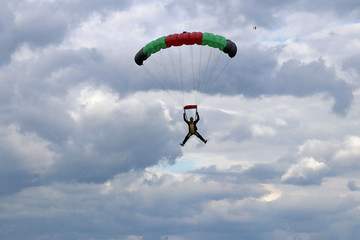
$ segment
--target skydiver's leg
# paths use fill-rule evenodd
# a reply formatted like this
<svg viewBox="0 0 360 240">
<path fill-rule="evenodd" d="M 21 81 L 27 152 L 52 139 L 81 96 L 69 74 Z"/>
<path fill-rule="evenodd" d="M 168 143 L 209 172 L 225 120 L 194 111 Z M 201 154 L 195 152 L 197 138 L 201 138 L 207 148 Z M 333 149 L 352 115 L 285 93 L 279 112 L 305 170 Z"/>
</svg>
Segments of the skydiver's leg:
<svg viewBox="0 0 360 240">
<path fill-rule="evenodd" d="M 206 140 L 197 132 L 195 132 L 195 135 L 206 144 L 207 142 L 207 140 Z"/>
<path fill-rule="evenodd" d="M 181 146 L 185 146 L 184 145 L 190 137 L 192 134 L 190 133 L 188 133 L 185 137 L 182 143 L 181 142 Z"/>
</svg>

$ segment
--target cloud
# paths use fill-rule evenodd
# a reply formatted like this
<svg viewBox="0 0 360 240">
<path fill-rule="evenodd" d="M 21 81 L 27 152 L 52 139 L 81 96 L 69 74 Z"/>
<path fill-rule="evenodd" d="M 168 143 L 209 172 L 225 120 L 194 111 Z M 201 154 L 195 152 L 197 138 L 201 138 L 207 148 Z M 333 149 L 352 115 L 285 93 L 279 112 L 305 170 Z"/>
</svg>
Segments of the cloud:
<svg viewBox="0 0 360 240">
<path fill-rule="evenodd" d="M 167 234 L 179 235 L 183 233 L 182 229 L 194 226 L 194 229 L 208 228 L 202 225 L 205 219 L 212 225 L 217 219 L 219 214 L 223 215 L 226 221 L 232 221 L 232 213 L 226 213 L 218 208 L 214 208 L 210 206 L 220 204 L 224 195 L 234 198 L 244 198 L 247 194 L 245 189 L 234 192 L 235 185 L 230 183 L 223 185 L 215 181 L 205 181 L 201 178 L 189 175 L 185 176 L 162 174 L 133 172 L 119 175 L 114 179 L 103 184 L 83 184 L 69 185 L 59 184 L 43 187 L 37 187 L 23 191 L 18 194 L 18 200 L 23 199 L 23 203 L 27 212 L 18 211 L 16 206 L 19 202 L 12 204 L 5 211 L 1 211 L 0 218 L 18 215 L 23 217 L 23 221 L 11 223 L 6 231 L 2 231 L 2 236 L 12 235 L 19 237 L 23 236 L 24 232 L 11 230 L 27 222 L 28 218 L 36 218 L 30 226 L 34 227 L 30 238 L 45 237 L 53 231 L 44 231 L 35 226 L 41 221 L 46 221 L 49 227 L 57 224 L 64 223 L 63 227 L 75 229 L 106 227 L 108 231 L 107 236 L 113 236 L 117 234 L 121 236 L 132 235 L 136 233 L 145 236 Z M 96 231 L 89 231 L 85 234 L 75 230 L 80 237 L 84 236 L 97 237 Z M 65 238 L 73 235 L 59 231 L 53 237 Z M 99 225 L 93 217 L 99 214 L 105 217 Z M 104 209 L 99 211 L 94 205 L 100 204 L 105 201 Z M 52 202 L 53 211 L 46 211 L 44 207 Z M 162 226 L 159 233 L 151 229 L 157 226 Z M 256 191 L 267 193 L 268 192 L 259 187 Z M 73 216 L 71 221 L 66 223 L 68 216 Z M 113 220 L 107 219 L 107 216 L 112 216 Z M 71 208 L 66 210 L 63 206 L 67 206 Z M 86 210 L 93 207 L 92 211 Z M 139 226 L 134 228 L 135 224 Z"/>
<path fill-rule="evenodd" d="M 281 180 L 285 182 L 299 184 L 299 183 L 303 184 L 307 184 L 320 183 L 323 175 L 323 173 L 326 169 L 326 165 L 322 162 L 318 162 L 313 158 L 307 158 L 303 159 L 298 163 L 291 166 L 287 171 L 281 178 Z"/>
<path fill-rule="evenodd" d="M 306 64 L 302 64 L 296 61 L 289 61 L 283 65 L 279 73 L 280 84 L 284 89 L 284 93 L 289 93 L 298 96 L 303 96 L 309 94 L 313 94 L 317 92 L 327 92 L 334 97 L 335 103 L 333 106 L 333 111 L 340 114 L 345 114 L 349 110 L 353 97 L 351 87 L 341 80 L 338 80 L 332 70 L 327 68 L 321 58 L 319 61 Z"/>
<path fill-rule="evenodd" d="M 306 7 L 304 8 L 309 11 L 319 12 L 326 11 L 331 11 L 336 13 L 343 17 L 347 15 L 347 17 L 352 17 L 359 11 L 359 7 L 356 1 L 352 0 L 348 1 L 344 4 L 338 1 L 334 0 L 329 2 L 323 1 L 319 1 L 315 3 L 311 1 L 305 1 L 305 4 L 302 5 Z"/>
<path fill-rule="evenodd" d="M 281 181 L 292 184 L 320 184 L 323 180 L 323 178 L 333 176 L 351 176 L 353 171 L 357 171 L 359 166 L 357 145 L 360 139 L 356 136 L 348 136 L 342 141 L 336 141 L 332 140 L 326 141 L 322 141 L 314 139 L 308 140 L 305 143 L 298 147 L 298 151 L 293 157 L 301 159 L 295 164 L 291 165 L 281 177 Z M 349 188 L 355 189 L 356 187 L 354 183 L 348 183 Z"/>
<path fill-rule="evenodd" d="M 0 40 L 1 47 L 0 48 L 0 66 L 3 64 L 8 62 L 12 53 L 16 47 L 16 39 L 12 34 L 14 24 L 14 17 L 7 4 L 4 4 L 0 11 L 0 31 L 2 36 Z"/>
<path fill-rule="evenodd" d="M 359 66 L 360 62 L 360 55 L 354 55 L 349 57 L 343 62 L 343 66 L 342 67 L 346 70 L 351 70 L 355 71 L 359 76 L 360 74 L 360 70 Z"/>
<path fill-rule="evenodd" d="M 0 108 L 0 239 L 200 239 L 355 239 L 359 234 L 358 160 L 359 131 L 358 50 L 358 5 L 356 1 L 341 2 L 277 1 L 130 1 L 51 1 L 18 0 L 3 2 L 0 12 Z M 179 144 L 188 130 L 182 119 L 182 104 L 174 104 L 168 94 L 170 86 L 164 90 L 133 61 L 134 55 L 144 44 L 160 36 L 185 31 L 211 31 L 231 39 L 238 45 L 238 54 L 229 64 L 217 84 L 199 107 L 201 119 L 198 125 L 200 133 L 210 141 L 205 145 L 194 138 L 182 149 Z M 192 92 L 185 92 L 183 98 L 193 101 Z"/>
<path fill-rule="evenodd" d="M 112 9 L 121 11 L 125 9 L 130 5 L 130 1 L 121 1 L 121 3 L 116 1 L 108 1 L 99 5 L 96 1 L 88 1 L 84 6 L 83 1 L 72 2 L 70 1 L 64 1 L 60 4 L 55 1 L 26 1 L 18 0 L 16 1 L 4 1 L 1 13 L 1 23 L 0 32 L 2 36 L 1 41 L 0 54 L 1 52 L 0 65 L 9 63 L 12 54 L 20 47 L 24 44 L 28 44 L 32 47 L 38 48 L 47 46 L 60 44 L 66 37 L 73 27 L 85 20 L 95 12 L 101 13 L 101 12 Z"/>
<path fill-rule="evenodd" d="M 359 159 L 360 153 L 359 149 L 360 143 L 360 138 L 357 136 L 348 136 L 342 144 L 341 148 L 338 150 L 334 157 L 334 162 L 340 167 L 350 167 L 350 166 L 358 168 L 360 165 Z"/>
<path fill-rule="evenodd" d="M 58 154 L 52 149 L 52 143 L 40 137 L 34 132 L 22 132 L 18 125 L 13 124 L 6 126 L 0 126 L 0 146 L 1 158 L 0 162 L 2 166 L 0 170 L 0 175 L 2 180 L 0 184 L 0 196 L 16 192 L 20 189 L 34 185 L 36 181 L 40 176 L 44 176 L 58 158 Z"/>
<path fill-rule="evenodd" d="M 355 181 L 349 181 L 347 185 L 350 191 L 360 191 L 360 187 L 358 187 Z"/>
<path fill-rule="evenodd" d="M 24 128 L 17 125 L 11 125 L 1 130 L 3 155 L 1 162 L 7 166 L 1 173 L 2 177 L 7 180 L 4 186 L 15 189 L 21 188 L 22 184 L 15 186 L 16 182 L 11 182 L 11 174 L 31 185 L 55 181 L 78 181 L 103 182 L 121 172 L 145 168 L 165 159 L 171 164 L 181 154 L 177 139 L 181 138 L 179 132 L 172 125 L 177 123 L 165 116 L 165 111 L 158 102 L 149 102 L 147 95 L 139 94 L 127 98 L 121 99 L 117 93 L 104 86 L 96 86 L 87 85 L 76 87 L 70 90 L 66 98 L 53 98 L 40 112 L 35 109 L 27 109 L 27 118 L 34 120 L 33 125 L 23 117 L 19 122 Z M 43 111 L 50 111 L 54 106 L 57 115 L 44 115 Z M 44 124 L 42 131 L 36 130 L 40 121 Z"/>
<path fill-rule="evenodd" d="M 274 136 L 276 133 L 274 129 L 268 126 L 262 125 L 253 125 L 252 124 L 251 129 L 253 136 L 257 137 L 260 136 Z"/>
<path fill-rule="evenodd" d="M 169 127 L 172 123 L 165 119 L 164 114 L 158 114 L 165 111 L 155 103 L 146 102 L 147 96 L 139 94 L 125 99 L 120 99 L 118 95 L 105 87 L 87 87 L 76 90 L 69 95 L 69 101 L 74 103 L 67 113 L 73 120 L 72 132 L 68 133 L 67 140 L 58 146 L 62 152 L 61 161 L 57 162 L 51 172 L 50 177 L 70 179 L 76 179 L 82 181 L 105 181 L 120 172 L 125 172 L 134 169 L 141 169 L 152 165 L 165 158 L 171 163 L 180 155 L 178 144 L 175 140 L 178 134 Z M 75 167 L 73 171 L 68 169 L 75 165 L 82 168 L 80 173 Z"/>
<path fill-rule="evenodd" d="M 277 94 L 284 95 L 288 94 L 300 97 L 310 96 L 319 93 L 327 93 L 334 98 L 335 102 L 333 106 L 333 111 L 339 114 L 343 115 L 347 113 L 353 100 L 353 96 L 351 86 L 336 77 L 334 70 L 325 66 L 325 62 L 321 59 L 308 63 L 304 63 L 294 59 L 288 60 L 279 66 L 276 59 L 277 51 L 264 51 L 252 48 L 253 49 L 239 49 L 239 58 L 236 62 L 236 69 L 234 63 L 229 70 L 230 74 L 224 74 L 224 79 L 227 79 L 217 90 L 222 93 L 232 94 L 241 93 L 248 96 L 257 97 L 264 94 Z"/>
<path fill-rule="evenodd" d="M 277 185 L 245 184 L 224 179 L 213 180 L 196 175 L 143 172 L 136 171 L 117 175 L 114 179 L 101 184 L 55 184 L 27 189 L 17 194 L 0 199 L 0 219 L 2 226 L 1 237 L 13 236 L 20 239 L 26 235 L 29 240 L 48 237 L 63 239 L 75 236 L 81 238 L 110 238 L 116 236 L 122 239 L 137 237 L 159 239 L 171 236 L 181 239 L 213 239 L 220 236 L 231 238 L 245 236 L 251 239 L 267 238 L 274 239 L 280 236 L 293 237 L 303 234 L 308 238 L 316 236 L 320 239 L 326 239 L 336 232 L 341 236 L 347 235 L 349 228 L 354 230 L 350 235 L 357 233 L 355 221 L 345 227 L 341 223 L 345 220 L 355 220 L 357 215 L 355 210 L 358 205 L 356 200 L 350 196 L 339 196 L 333 191 L 328 191 L 328 185 L 333 185 L 336 179 L 330 180 L 323 186 L 313 186 L 306 189 L 297 186 Z M 297 224 L 291 231 L 283 227 L 290 221 Z M 24 226 L 32 227 L 30 232 L 17 231 Z M 334 225 L 334 229 L 330 231 L 324 230 L 330 225 Z M 322 224 L 313 224 L 312 219 Z M 95 216 L 102 216 L 100 222 Z M 61 231 L 65 228 L 73 231 Z M 18 221 L 15 216 L 22 217 Z"/>
<path fill-rule="evenodd" d="M 34 174 L 42 174 L 52 165 L 56 158 L 56 154 L 49 149 L 49 142 L 40 138 L 34 133 L 21 133 L 19 127 L 15 125 L 11 125 L 0 129 L 2 152 L 8 152 L 14 164 L 18 163 L 24 170 Z"/>
</svg>

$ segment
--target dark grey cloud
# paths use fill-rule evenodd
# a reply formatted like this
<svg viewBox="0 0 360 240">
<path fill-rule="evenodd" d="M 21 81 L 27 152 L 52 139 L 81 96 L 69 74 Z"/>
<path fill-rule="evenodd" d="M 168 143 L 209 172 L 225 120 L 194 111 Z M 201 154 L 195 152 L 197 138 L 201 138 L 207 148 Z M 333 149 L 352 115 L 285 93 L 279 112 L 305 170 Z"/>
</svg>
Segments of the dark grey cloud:
<svg viewBox="0 0 360 240">
<path fill-rule="evenodd" d="M 282 188 L 276 201 L 265 201 L 261 198 L 273 192 L 258 184 L 233 183 L 226 178 L 213 180 L 188 174 L 181 181 L 172 175 L 135 172 L 119 174 L 114 180 L 104 184 L 76 184 L 70 185 L 58 184 L 30 188 L 15 195 L 0 198 L 0 220 L 1 226 L 0 237 L 8 239 L 26 238 L 31 239 L 51 238 L 55 239 L 82 238 L 108 239 L 115 237 L 122 239 L 138 236 L 144 239 L 161 239 L 167 236 L 190 239 L 211 239 L 222 238 L 235 239 L 241 236 L 251 239 L 275 239 L 300 236 L 321 239 L 329 239 L 335 234 L 342 239 L 350 239 L 358 234 L 355 210 L 358 206 L 358 201 L 350 196 L 340 196 L 319 186 L 301 190 L 293 186 Z M 22 215 L 21 219 L 15 219 L 10 216 Z M 7 202 L 6 207 L 1 203 Z M 344 221 L 351 223 L 344 225 Z"/>
<path fill-rule="evenodd" d="M 300 97 L 322 92 L 328 92 L 335 100 L 333 107 L 334 112 L 341 114 L 346 114 L 350 107 L 353 99 L 352 88 L 344 81 L 337 78 L 333 70 L 326 67 L 322 59 L 318 59 L 320 60 L 305 64 L 295 60 L 291 60 L 283 64 L 279 72 L 278 76 L 280 80 L 278 84 L 284 87 L 283 93 L 293 94 Z"/>
<path fill-rule="evenodd" d="M 282 0 L 260 1 L 256 0 L 246 1 L 230 1 L 225 4 L 220 1 L 212 0 L 214 1 L 197 1 L 196 3 L 192 1 L 183 1 L 179 3 L 176 1 L 169 2 L 166 7 L 170 11 L 172 16 L 180 16 L 185 12 L 192 18 L 204 13 L 217 18 L 217 25 L 229 30 L 234 29 L 234 26 L 255 25 L 261 28 L 273 29 L 278 27 L 283 23 L 284 19 L 283 17 L 292 12 L 297 11 L 303 11 L 317 13 L 334 13 L 340 17 L 351 20 L 356 20 L 360 10 L 360 6 L 356 0 L 351 0 L 344 2 L 336 0 L 330 1 L 305 1 L 299 0 L 290 2 Z M 211 26 L 206 27 L 211 28 Z"/>
<path fill-rule="evenodd" d="M 271 1 L 261 1 L 254 0 L 248 1 L 244 4 L 243 2 L 238 2 L 239 6 L 237 9 L 243 10 L 246 15 L 248 19 L 260 25 L 260 27 L 272 28 L 277 27 L 282 23 L 282 17 L 286 16 L 289 12 L 304 11 L 316 13 L 334 13 L 343 19 L 356 20 L 358 16 L 360 9 L 359 3 L 355 0 L 351 0 L 344 2 L 336 0 L 328 1 L 314 1 L 304 0 L 292 1 L 292 2 L 280 0 L 280 1 L 275 0 Z"/>
<path fill-rule="evenodd" d="M 194 179 L 191 175 L 180 184 L 173 175 L 155 175 L 148 177 L 138 172 L 118 175 L 107 191 L 106 186 L 81 184 L 72 186 L 59 184 L 46 187 L 36 187 L 23 192 L 17 195 L 28 195 L 26 204 L 36 204 L 32 207 L 26 206 L 31 211 L 38 211 L 39 217 L 30 223 L 26 217 L 19 221 L 8 222 L 7 229 L 3 229 L 1 237 L 12 236 L 19 239 L 27 232 L 15 230 L 24 225 L 30 224 L 32 231 L 27 233 L 27 239 L 34 239 L 48 236 L 52 234 L 55 239 L 71 238 L 75 236 L 82 238 L 92 238 L 107 239 L 117 235 L 121 238 L 126 239 L 126 235 L 139 235 L 149 239 L 159 239 L 163 234 L 180 235 L 186 232 L 203 232 L 211 229 L 214 224 L 220 223 L 210 204 L 223 201 L 224 197 L 232 200 L 243 199 L 249 195 L 246 191 L 251 190 L 257 194 L 266 193 L 262 187 L 245 186 L 234 192 L 233 189 L 236 185 L 221 186 L 219 182 L 209 182 L 202 180 L 194 183 Z M 63 212 L 60 217 L 56 212 L 43 211 L 45 206 L 49 204 L 53 196 L 42 194 L 49 191 L 57 195 L 57 201 L 52 203 L 53 209 Z M 233 231 L 236 224 L 228 220 L 224 221 L 232 226 L 226 227 L 226 223 L 221 223 L 223 229 L 215 230 L 215 234 L 222 235 L 229 230 Z M 4 216 L 17 212 L 13 205 L 6 212 L 2 211 L 0 218 L 1 223 Z M 105 203 L 101 211 L 94 207 L 92 211 L 82 211 L 94 205 Z M 93 218 L 99 214 L 105 217 L 100 224 Z M 47 221 L 46 229 L 38 227 L 41 221 Z M 62 231 L 56 228 L 63 222 L 62 229 L 72 229 L 72 231 Z M 71 206 L 69 210 L 63 209 L 62 205 Z M 208 218 L 208 223 L 201 224 L 204 218 Z M 100 190 L 104 194 L 97 194 Z M 112 220 L 106 218 L 111 215 Z M 71 216 L 71 220 L 66 220 Z"/>
<path fill-rule="evenodd" d="M 348 187 L 350 191 L 360 191 L 360 187 L 358 187 L 356 181 L 349 181 L 347 185 L 347 187 Z"/>
<path fill-rule="evenodd" d="M 256 97 L 264 94 L 269 95 L 277 94 L 282 95 L 291 95 L 299 97 L 309 96 L 320 93 L 326 93 L 334 98 L 335 102 L 333 106 L 333 111 L 342 115 L 346 114 L 350 107 L 353 99 L 352 86 L 337 77 L 333 69 L 326 67 L 324 61 L 321 59 L 307 63 L 303 63 L 295 59 L 289 60 L 278 67 L 276 57 L 278 49 L 272 49 L 264 51 L 254 48 L 249 49 L 239 49 L 238 57 L 230 66 L 227 73 L 223 75 L 224 80 L 219 88 L 223 93 L 234 94 L 243 94 L 247 96 Z"/>
<path fill-rule="evenodd" d="M 91 78 L 91 72 L 84 69 L 95 69 L 99 64 L 99 56 L 95 51 L 84 49 L 77 51 L 64 51 L 54 52 L 48 55 L 44 55 L 37 61 L 33 61 L 21 63 L 21 71 L 19 71 L 19 65 L 16 64 L 3 68 L 2 80 L 0 84 L 3 91 L 4 100 L 0 104 L 4 110 L 1 118 L 3 123 L 9 124 L 16 120 L 22 127 L 24 131 L 36 131 L 43 137 L 52 141 L 59 140 L 64 140 L 63 134 L 65 125 L 68 126 L 71 120 L 68 114 L 63 114 L 66 110 L 67 104 L 64 99 L 69 89 L 78 84 Z M 62 116 L 61 119 L 56 116 Z M 49 111 L 53 113 L 49 115 Z M 56 123 L 56 127 L 52 126 Z"/>
<path fill-rule="evenodd" d="M 292 185 L 305 186 L 316 185 L 320 185 L 325 177 L 333 176 L 333 174 L 329 172 L 325 164 L 321 162 L 315 162 L 316 160 L 300 159 L 300 160 L 290 156 L 286 156 L 274 162 L 268 163 L 257 163 L 250 167 L 245 167 L 241 165 L 234 165 L 230 168 L 225 170 L 217 169 L 216 166 L 212 166 L 193 171 L 202 175 L 209 179 L 216 179 L 219 181 L 225 180 L 230 182 L 248 184 L 261 183 L 265 184 L 266 183 L 276 184 L 282 183 Z M 317 164 L 315 168 L 313 164 Z"/>
<path fill-rule="evenodd" d="M 59 107 L 51 104 L 39 105 L 40 111 L 36 109 L 28 109 L 15 116 L 22 118 L 18 123 L 22 127 L 3 127 L 0 137 L 2 157 L 1 162 L 4 167 L 0 174 L 3 181 L 2 194 L 20 190 L 24 187 L 55 181 L 103 182 L 119 173 L 148 167 L 156 164 L 161 160 L 166 159 L 170 164 L 174 163 L 175 159 L 181 154 L 177 139 L 182 137 L 177 133 L 170 130 L 168 124 L 163 115 L 158 113 L 163 111 L 158 106 L 147 104 L 146 111 L 142 110 L 145 105 L 135 105 L 130 108 L 142 108 L 127 113 L 125 104 L 125 110 L 116 110 L 108 116 L 104 117 L 86 113 L 79 112 L 82 122 L 78 123 L 73 119 L 69 117 L 69 111 L 74 110 L 63 106 Z M 138 114 L 144 115 L 139 119 Z M 49 111 L 53 114 L 46 115 Z"/>
<path fill-rule="evenodd" d="M 69 145 L 65 144 L 59 147 L 62 154 L 61 159 L 55 163 L 54 167 L 50 171 L 50 178 L 54 177 L 60 180 L 66 179 L 71 180 L 103 182 L 120 172 L 126 172 L 131 170 L 142 169 L 154 165 L 164 158 L 167 158 L 171 165 L 180 154 L 180 150 L 173 132 L 170 131 L 163 116 L 158 114 L 161 109 L 149 106 L 146 112 L 140 112 L 145 115 L 144 119 L 138 119 L 135 114 L 130 115 L 118 112 L 108 121 L 98 123 L 92 122 L 92 118 L 84 119 L 85 123 L 81 125 L 81 129 L 76 129 L 70 136 L 73 142 Z"/>
<path fill-rule="evenodd" d="M 235 26 L 240 25 L 248 25 L 255 24 L 267 28 L 274 27 L 282 21 L 279 17 L 275 16 L 275 14 L 279 8 L 287 7 L 290 4 L 286 1 L 231 1 L 224 5 L 223 2 L 214 0 L 215 1 L 199 1 L 195 2 L 191 1 L 183 1 L 181 4 L 176 1 L 169 2 L 166 6 L 173 16 L 180 16 L 186 12 L 190 17 L 195 18 L 200 15 L 216 16 L 216 29 L 231 29 Z M 215 26 L 207 25 L 206 27 L 210 29 Z M 244 16 L 243 20 L 240 16 Z"/>
<path fill-rule="evenodd" d="M 285 165 L 278 162 L 275 163 L 267 164 L 256 164 L 249 168 L 245 168 L 241 165 L 234 165 L 230 168 L 225 170 L 218 169 L 216 166 L 212 166 L 193 171 L 195 174 L 200 174 L 210 180 L 212 179 L 216 179 L 219 181 L 223 181 L 225 180 L 229 182 L 246 184 L 263 183 L 271 183 L 280 182 L 280 179 L 286 170 Z M 253 196 L 260 197 L 262 193 L 253 192 Z"/>
<path fill-rule="evenodd" d="M 42 137 L 58 143 L 66 140 L 65 134 L 71 129 L 65 130 L 73 124 L 72 120 L 66 112 L 71 104 L 66 98 L 69 91 L 73 88 L 94 84 L 98 86 L 107 85 L 111 86 L 122 94 L 130 94 L 136 90 L 132 85 L 132 81 L 119 65 L 111 63 L 100 52 L 95 49 L 82 48 L 77 50 L 55 50 L 48 53 L 40 53 L 39 59 L 20 62 L 4 67 L 0 73 L 1 81 L 0 108 L 3 110 L 0 118 L 3 124 L 11 124 L 16 118 L 16 123 L 20 124 L 23 131 L 35 131 Z"/>
<path fill-rule="evenodd" d="M 25 139 L 27 144 L 33 140 L 25 137 L 29 135 L 35 135 L 37 143 L 49 145 L 41 151 L 50 152 L 56 155 L 52 168 L 46 168 L 46 173 L 24 169 L 22 159 L 25 155 L 18 154 L 19 150 L 3 144 L 1 162 L 8 167 L 0 174 L 6 180 L 3 184 L 3 194 L 17 191 L 25 187 L 39 184 L 49 181 L 105 181 L 120 172 L 124 172 L 134 169 L 141 169 L 155 164 L 163 158 L 167 158 L 171 164 L 180 153 L 178 142 L 174 142 L 174 132 L 170 131 L 163 115 L 158 113 L 163 111 L 158 104 L 149 105 L 149 102 L 132 106 L 141 109 L 134 110 L 134 114 L 126 114 L 126 108 L 116 110 L 105 119 L 98 122 L 88 115 L 79 126 L 68 112 L 77 111 L 80 115 L 85 107 L 78 102 L 82 90 L 92 85 L 93 93 L 98 90 L 105 94 L 116 97 L 116 104 L 126 100 L 127 95 L 121 94 L 122 98 L 118 97 L 120 92 L 131 94 L 125 77 L 119 78 L 117 66 L 104 64 L 107 60 L 95 49 L 81 49 L 77 50 L 60 50 L 44 54 L 36 61 L 25 61 L 21 63 L 21 72 L 17 63 L 2 68 L 1 95 L 2 100 L 0 104 L 2 111 L 0 118 L 1 125 L 5 130 L 14 124 L 18 127 L 14 131 L 4 130 L 2 137 L 6 143 L 6 138 L 13 135 L 20 139 Z M 103 86 L 112 84 L 119 92 L 113 92 Z M 137 113 L 144 114 L 144 119 L 137 119 Z M 145 104 L 149 109 L 144 110 Z M 16 181 L 11 179 L 17 177 Z"/>
<path fill-rule="evenodd" d="M 43 6 L 38 6 L 30 5 L 33 7 L 30 9 L 26 8 L 16 12 L 18 20 L 17 19 L 16 24 L 14 27 L 14 32 L 15 38 L 18 42 L 17 44 L 27 43 L 35 47 L 40 47 L 45 46 L 49 44 L 55 44 L 59 43 L 63 40 L 68 29 L 69 20 L 67 19 L 65 14 L 61 14 L 61 9 L 60 12 L 49 9 Z"/>
<path fill-rule="evenodd" d="M 37 186 L 40 184 L 34 180 L 38 179 L 38 175 L 34 174 L 29 174 L 28 172 L 17 169 L 17 166 L 10 166 L 9 162 L 13 161 L 15 159 L 11 156 L 8 156 L 4 154 L 1 156 L 5 158 L 5 159 L 1 161 L 3 168 L 7 170 L 5 171 L 1 171 L 0 174 L 1 179 L 0 186 L 0 197 L 3 196 L 14 194 L 21 191 L 22 190 L 30 187 Z"/>
<path fill-rule="evenodd" d="M 6 129 L 14 124 L 19 128 L 12 132 L 3 134 L 4 143 L 10 134 L 15 134 L 20 140 L 26 138 L 27 134 L 35 135 L 40 144 L 48 144 L 47 148 L 42 150 L 51 152 L 57 155 L 54 165 L 45 174 L 23 168 L 23 155 L 19 155 L 16 148 L 8 150 L 9 146 L 2 146 L 3 157 L 1 161 L 8 170 L 0 173 L 5 180 L 1 195 L 18 191 L 25 187 L 41 184 L 48 181 L 105 181 L 120 172 L 143 168 L 155 164 L 163 158 L 167 158 L 172 163 L 180 153 L 179 148 L 174 148 L 175 144 L 164 119 L 157 111 L 163 111 L 156 106 L 149 107 L 154 111 L 144 113 L 146 117 L 135 123 L 132 118 L 137 116 L 115 112 L 111 122 L 104 122 L 99 125 L 92 123 L 92 119 L 88 119 L 85 125 L 79 127 L 69 113 L 79 96 L 69 96 L 70 91 L 79 91 L 89 85 L 98 86 L 111 86 L 119 92 L 123 98 L 135 91 L 132 74 L 125 71 L 121 64 L 112 62 L 96 49 L 81 48 L 76 50 L 56 48 L 50 51 L 43 51 L 42 47 L 62 42 L 70 28 L 78 25 L 93 12 L 120 11 L 129 3 L 114 1 L 99 6 L 97 2 L 87 2 L 87 7 L 81 8 L 82 2 L 67 2 L 59 5 L 55 2 L 20 2 L 8 3 L 1 17 L 6 20 L 0 30 L 4 31 L 4 36 L 14 37 L 14 41 L 1 38 L 10 43 L 12 48 L 2 44 L 0 48 L 5 52 L 4 63 L 9 61 L 12 54 L 22 45 L 38 57 L 13 62 L 1 68 L 0 77 L 1 108 L 0 126 Z M 85 152 L 90 147 L 93 155 Z M 78 15 L 73 15 L 74 10 L 79 10 Z M 171 138 L 167 140 L 163 134 L 167 135 Z M 157 146 L 153 150 L 152 143 Z M 84 169 L 79 173 L 78 168 Z M 15 23 L 15 14 L 18 18 Z"/>
<path fill-rule="evenodd" d="M 351 56 L 344 60 L 342 64 L 342 68 L 345 70 L 354 70 L 359 76 L 360 74 L 360 55 L 358 54 Z"/>
<path fill-rule="evenodd" d="M 12 12 L 10 10 L 8 4 L 5 3 L 1 8 L 0 13 L 0 31 L 1 35 L 0 42 L 0 66 L 4 63 L 8 62 L 12 53 L 16 49 L 17 45 L 16 41 L 17 41 L 16 37 L 14 36 L 13 35 L 13 29 L 15 24 L 14 20 L 14 16 Z"/>
<path fill-rule="evenodd" d="M 299 1 L 299 5 L 301 6 L 306 10 L 314 12 L 322 12 L 326 11 L 333 12 L 344 18 L 354 18 L 354 20 L 357 16 L 356 15 L 360 9 L 359 3 L 355 0 L 341 1 L 336 0 L 326 1 L 315 1 L 317 2 L 306 0 L 308 1 Z"/>
<path fill-rule="evenodd" d="M 61 43 L 72 28 L 79 25 L 83 21 L 96 12 L 100 14 L 111 11 L 122 11 L 131 5 L 131 1 L 108 1 L 100 4 L 96 1 L 64 1 L 60 3 L 56 1 L 39 2 L 33 1 L 30 2 L 21 0 L 11 1 L 2 1 L 2 7 L 0 11 L 0 32 L 1 36 L 0 41 L 0 66 L 9 63 L 11 55 L 20 47 L 25 43 L 37 48 Z"/>
</svg>

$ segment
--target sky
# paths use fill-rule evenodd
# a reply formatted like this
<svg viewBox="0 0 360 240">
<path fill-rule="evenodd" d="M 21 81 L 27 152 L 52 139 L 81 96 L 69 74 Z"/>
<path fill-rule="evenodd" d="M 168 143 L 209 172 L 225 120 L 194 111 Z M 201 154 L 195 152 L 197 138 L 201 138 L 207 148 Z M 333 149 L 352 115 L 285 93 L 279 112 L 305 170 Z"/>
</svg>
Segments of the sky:
<svg viewBox="0 0 360 240">
<path fill-rule="evenodd" d="M 274 0 L 198 0 L 99 1 L 91 0 L 1 0 L 0 23 L 0 239 L 162 240 L 269 239 L 304 240 L 357 239 L 360 234 L 360 30 L 360 4 L 358 0 L 296 0 L 292 1 Z M 159 37 L 185 31 L 197 31 L 218 34 L 232 40 L 237 46 L 237 54 L 229 63 L 213 89 L 199 106 L 200 119 L 198 130 L 208 141 L 206 145 L 193 136 L 183 148 L 179 145 L 188 131 L 183 119 L 183 108 L 167 96 L 175 90 L 162 87 L 141 67 L 135 64 L 134 56 L 147 43 Z M 185 98 L 190 98 L 191 92 L 185 92 Z"/>
</svg>

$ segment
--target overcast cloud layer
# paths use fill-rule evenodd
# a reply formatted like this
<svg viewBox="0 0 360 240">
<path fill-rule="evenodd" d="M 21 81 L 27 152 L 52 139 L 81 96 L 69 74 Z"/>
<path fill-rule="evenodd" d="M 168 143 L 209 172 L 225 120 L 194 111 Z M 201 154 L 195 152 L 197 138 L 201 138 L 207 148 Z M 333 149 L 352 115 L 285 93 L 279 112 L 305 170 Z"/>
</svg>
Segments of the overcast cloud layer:
<svg viewBox="0 0 360 240">
<path fill-rule="evenodd" d="M 360 3 L 356 0 L 309 1 L 305 0 L 239 1 L 172 1 L 18 0 L 2 0 L 0 13 L 0 239 L 119 239 L 123 240 L 242 239 L 352 239 L 357 239 L 360 234 L 360 91 L 359 87 L 360 65 Z M 182 149 L 179 144 L 188 130 L 182 119 L 182 106 L 176 105 L 163 89 L 133 61 L 135 53 L 154 38 L 184 31 L 210 32 L 226 36 L 238 45 L 238 54 L 228 65 L 220 80 L 199 108 L 201 119 L 198 125 L 200 133 L 210 141 L 205 145 L 194 137 Z"/>
</svg>

